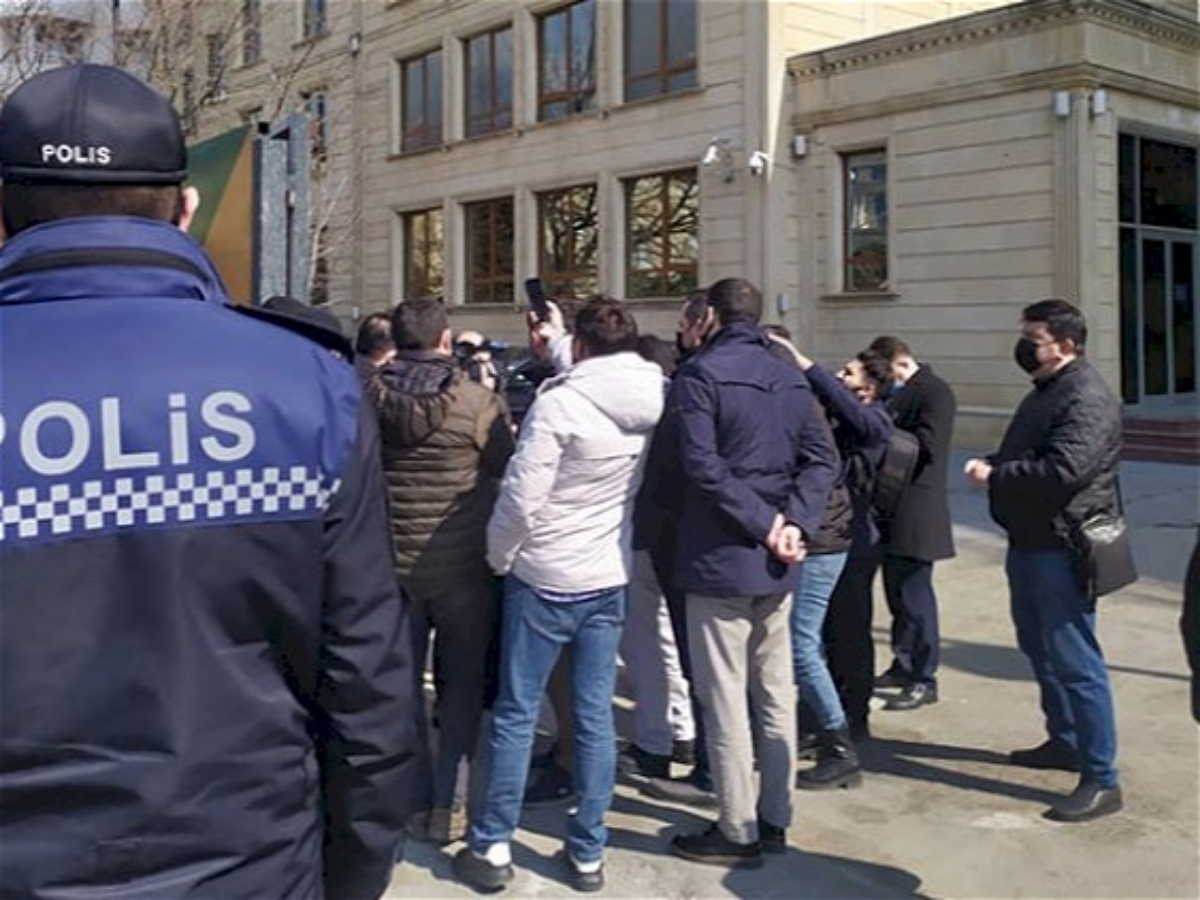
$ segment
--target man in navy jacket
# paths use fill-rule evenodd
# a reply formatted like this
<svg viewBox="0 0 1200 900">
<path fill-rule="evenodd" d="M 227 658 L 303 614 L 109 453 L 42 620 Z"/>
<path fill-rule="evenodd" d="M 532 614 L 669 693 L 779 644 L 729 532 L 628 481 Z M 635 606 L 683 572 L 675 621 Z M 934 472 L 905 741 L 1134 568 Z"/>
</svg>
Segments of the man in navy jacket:
<svg viewBox="0 0 1200 900">
<path fill-rule="evenodd" d="M 789 619 L 796 564 L 805 556 L 804 539 L 819 527 L 835 473 L 836 457 L 806 379 L 796 367 L 773 356 L 758 322 L 763 307 L 760 291 L 742 279 L 724 279 L 709 288 L 709 302 L 717 330 L 700 353 L 676 374 L 668 401 L 674 408 L 685 483 L 679 524 L 676 581 L 686 592 L 689 641 L 697 693 L 703 708 L 712 775 L 720 809 L 718 822 L 704 833 L 676 837 L 672 850 L 690 860 L 739 867 L 760 865 L 762 850 L 782 852 L 791 815 L 791 793 L 795 746 L 795 693 L 790 664 Z M 754 762 L 757 753 L 762 789 L 755 789 Z M 761 741 L 752 740 L 751 715 L 760 729 Z"/>
<path fill-rule="evenodd" d="M 405 606 L 394 583 L 376 429 L 352 367 L 312 340 L 232 310 L 212 262 L 184 232 L 197 207 L 195 191 L 181 188 L 187 162 L 179 121 L 167 101 L 121 70 L 84 64 L 36 75 L 9 97 L 0 117 L 3 237 L 0 278 L 0 896 L 47 900 L 287 897 L 291 900 L 374 900 L 386 890 L 411 794 L 420 715 Z"/>
</svg>

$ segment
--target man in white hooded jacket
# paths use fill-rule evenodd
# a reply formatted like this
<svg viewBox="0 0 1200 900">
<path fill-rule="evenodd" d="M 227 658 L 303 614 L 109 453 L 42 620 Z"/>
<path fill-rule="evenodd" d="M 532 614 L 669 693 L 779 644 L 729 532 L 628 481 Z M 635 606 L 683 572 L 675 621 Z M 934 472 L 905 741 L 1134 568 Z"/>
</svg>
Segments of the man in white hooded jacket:
<svg viewBox="0 0 1200 900">
<path fill-rule="evenodd" d="M 576 720 L 575 787 L 579 805 L 569 821 L 564 858 L 566 878 L 575 890 L 599 890 L 603 885 L 602 858 L 606 835 L 603 819 L 611 801 L 615 776 L 615 736 L 612 713 L 617 651 L 622 630 L 632 554 L 632 506 L 641 481 L 646 451 L 663 406 L 662 371 L 636 354 L 637 327 L 631 313 L 617 300 L 597 297 L 587 302 L 578 313 L 572 344 L 574 366 L 544 385 L 523 425 L 516 452 L 510 460 L 488 530 L 488 560 L 495 572 L 506 575 L 499 692 L 490 737 L 491 765 L 484 800 L 474 814 L 466 847 L 453 860 L 459 879 L 479 890 L 497 890 L 513 879 L 510 842 L 519 819 L 538 710 L 550 674 L 562 650 L 570 646 Z"/>
</svg>

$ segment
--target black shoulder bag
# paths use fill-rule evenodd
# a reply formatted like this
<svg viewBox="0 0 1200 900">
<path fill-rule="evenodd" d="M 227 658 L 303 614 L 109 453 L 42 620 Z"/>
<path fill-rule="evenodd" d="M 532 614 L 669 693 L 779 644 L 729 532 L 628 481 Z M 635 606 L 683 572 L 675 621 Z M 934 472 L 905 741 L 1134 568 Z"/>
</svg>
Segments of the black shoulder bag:
<svg viewBox="0 0 1200 900">
<path fill-rule="evenodd" d="M 1090 593 L 1094 597 L 1100 597 L 1114 592 L 1136 581 L 1139 577 L 1134 560 L 1127 525 L 1123 515 L 1123 501 L 1118 487 L 1117 497 L 1118 508 L 1116 513 L 1099 513 L 1085 519 L 1073 528 L 1073 539 L 1081 558 Z"/>
</svg>

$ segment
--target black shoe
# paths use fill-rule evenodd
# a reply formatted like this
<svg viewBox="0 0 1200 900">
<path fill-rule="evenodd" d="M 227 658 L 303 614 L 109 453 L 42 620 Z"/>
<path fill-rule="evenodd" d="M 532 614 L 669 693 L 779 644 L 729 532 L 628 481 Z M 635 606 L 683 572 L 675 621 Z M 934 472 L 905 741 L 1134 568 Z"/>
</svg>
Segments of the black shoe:
<svg viewBox="0 0 1200 900">
<path fill-rule="evenodd" d="M 640 791 L 644 794 L 654 798 L 705 809 L 714 809 L 718 805 L 710 778 L 704 774 L 698 774 L 693 769 L 693 773 L 683 778 L 660 779 L 656 778 L 649 779 Z"/>
<path fill-rule="evenodd" d="M 688 740 L 674 740 L 672 747 L 671 761 L 678 764 L 686 766 L 695 766 L 695 740 L 690 739 Z"/>
<path fill-rule="evenodd" d="M 1064 742 L 1052 738 L 1037 747 L 1012 751 L 1009 755 L 1009 761 L 1012 765 L 1039 770 L 1057 770 L 1069 772 L 1079 772 L 1077 752 Z"/>
<path fill-rule="evenodd" d="M 893 666 L 874 679 L 874 687 L 883 689 L 898 688 L 907 688 L 912 682 L 911 678 L 901 670 Z"/>
<path fill-rule="evenodd" d="M 760 842 L 746 843 L 738 843 L 727 839 L 714 822 L 706 831 L 697 834 L 677 835 L 671 841 L 671 851 L 676 855 L 692 861 L 732 868 L 759 868 L 762 864 L 762 846 Z"/>
<path fill-rule="evenodd" d="M 1052 821 L 1071 823 L 1088 821 L 1118 812 L 1124 806 L 1120 786 L 1104 787 L 1082 779 L 1076 789 L 1069 795 L 1056 803 L 1044 813 L 1044 817 Z"/>
<path fill-rule="evenodd" d="M 617 770 L 624 775 L 635 775 L 650 778 L 669 778 L 672 756 L 656 754 L 644 750 L 635 744 L 630 744 L 619 752 L 617 760 Z"/>
<path fill-rule="evenodd" d="M 882 709 L 890 711 L 908 711 L 917 709 L 923 706 L 933 704 L 938 701 L 938 693 L 936 685 L 920 682 L 907 685 L 899 695 L 888 700 Z"/>
<path fill-rule="evenodd" d="M 850 738 L 849 729 L 844 728 L 822 732 L 817 766 L 797 774 L 795 785 L 799 790 L 827 790 L 841 788 L 859 787 L 862 782 L 861 769 L 854 744 Z"/>
<path fill-rule="evenodd" d="M 814 732 L 806 732 L 798 735 L 797 741 L 796 756 L 797 761 L 808 761 L 816 759 L 820 748 L 820 737 L 818 733 Z"/>
<path fill-rule="evenodd" d="M 777 854 L 785 853 L 787 849 L 787 840 L 786 829 L 772 824 L 760 818 L 758 820 L 759 842 L 764 853 Z"/>
<path fill-rule="evenodd" d="M 597 870 L 593 872 L 585 872 L 580 870 L 566 850 L 560 850 L 556 855 L 567 872 L 567 882 L 573 890 L 586 893 L 597 892 L 603 889 L 605 883 L 603 865 Z"/>
<path fill-rule="evenodd" d="M 864 743 L 871 739 L 871 735 L 868 721 L 864 720 L 863 721 L 850 723 L 849 728 L 849 734 L 851 739 L 856 745 Z"/>
<path fill-rule="evenodd" d="M 524 807 L 533 808 L 556 805 L 570 801 L 574 796 L 573 776 L 556 763 L 549 767 L 537 770 L 531 781 L 527 786 L 522 803 Z"/>
<path fill-rule="evenodd" d="M 463 848 L 453 858 L 452 869 L 456 877 L 464 884 L 480 892 L 489 893 L 500 891 L 514 879 L 514 871 L 512 865 L 498 866 L 494 865 L 468 848 Z"/>
</svg>

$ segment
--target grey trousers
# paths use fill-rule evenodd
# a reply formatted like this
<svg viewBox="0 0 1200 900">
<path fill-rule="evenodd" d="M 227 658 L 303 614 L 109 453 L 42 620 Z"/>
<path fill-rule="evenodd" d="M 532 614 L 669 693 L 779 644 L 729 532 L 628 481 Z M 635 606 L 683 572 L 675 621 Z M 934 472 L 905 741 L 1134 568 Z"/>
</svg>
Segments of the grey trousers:
<svg viewBox="0 0 1200 900">
<path fill-rule="evenodd" d="M 718 824 L 724 836 L 742 844 L 758 840 L 758 819 L 783 828 L 790 826 L 792 811 L 791 798 L 796 737 L 795 724 L 795 689 L 792 675 L 789 622 L 792 597 L 790 593 L 751 597 L 720 598 L 691 593 L 687 595 L 687 620 L 694 672 L 694 687 L 702 707 L 712 776 L 720 810 Z M 758 758 L 759 784 L 755 784 L 754 759 Z"/>
</svg>

